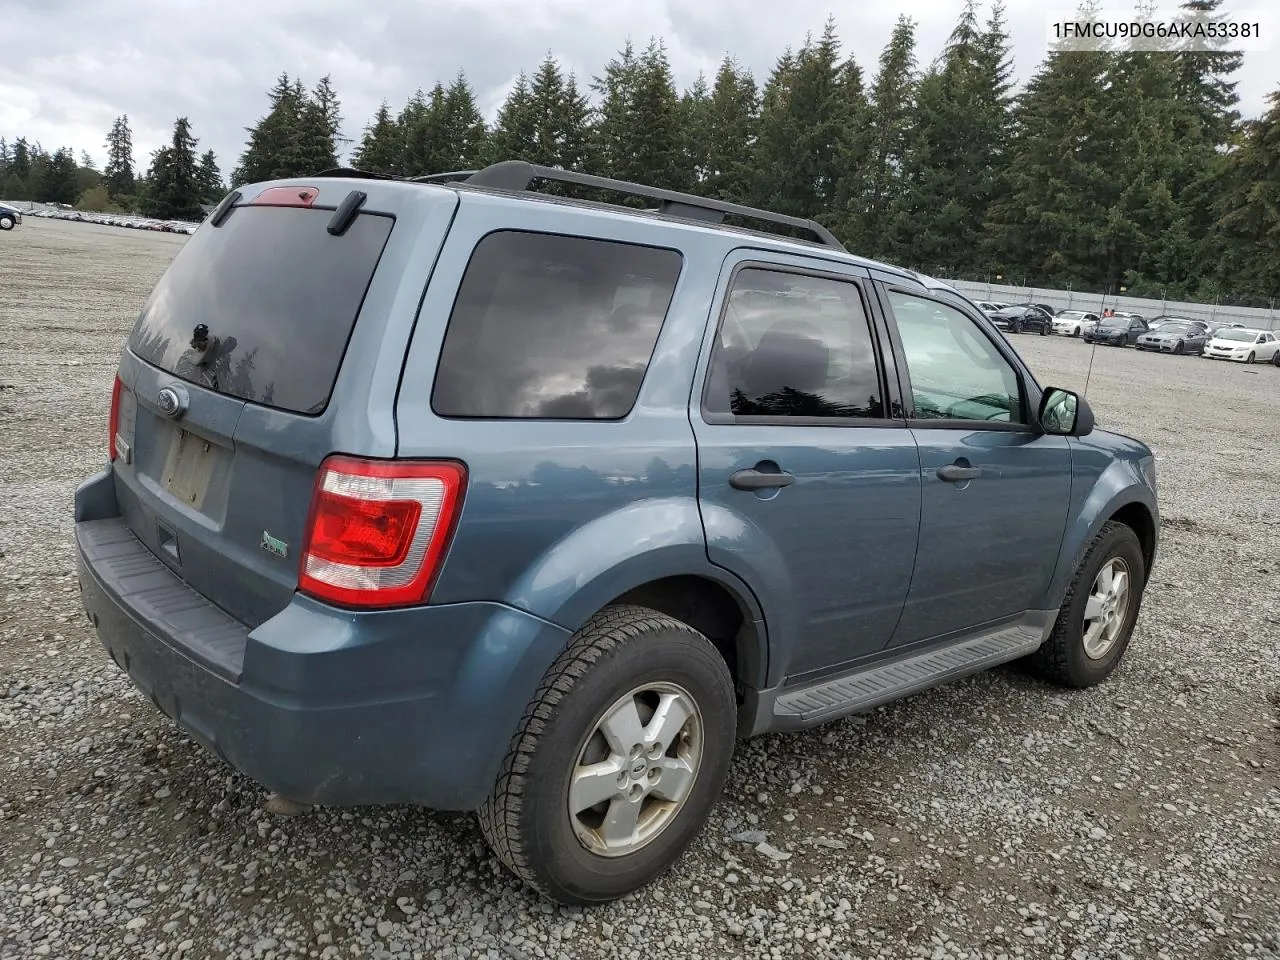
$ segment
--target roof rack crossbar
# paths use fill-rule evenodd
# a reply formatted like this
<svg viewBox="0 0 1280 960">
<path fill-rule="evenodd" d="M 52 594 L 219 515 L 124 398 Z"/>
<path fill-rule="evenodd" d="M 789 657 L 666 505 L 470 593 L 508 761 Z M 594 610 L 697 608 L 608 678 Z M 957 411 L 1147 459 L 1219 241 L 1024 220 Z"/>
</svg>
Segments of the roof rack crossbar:
<svg viewBox="0 0 1280 960">
<path fill-rule="evenodd" d="M 733 203 L 574 171 L 537 165 L 521 160 L 508 160 L 492 164 L 473 174 L 467 180 L 467 185 L 514 191 L 526 191 L 535 181 L 543 180 L 581 186 L 660 201 L 659 212 L 670 216 L 705 222 L 720 223 L 728 215 L 784 226 L 800 231 L 819 244 L 844 251 L 844 246 L 828 229 L 815 221 Z"/>
</svg>

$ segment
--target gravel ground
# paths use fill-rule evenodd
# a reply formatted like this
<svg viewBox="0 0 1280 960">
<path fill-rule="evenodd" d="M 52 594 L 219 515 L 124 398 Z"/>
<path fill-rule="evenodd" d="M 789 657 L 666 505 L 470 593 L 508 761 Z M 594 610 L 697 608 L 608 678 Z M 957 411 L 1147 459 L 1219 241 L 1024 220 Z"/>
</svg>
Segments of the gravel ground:
<svg viewBox="0 0 1280 960">
<path fill-rule="evenodd" d="M 0 241 L 0 859 L 0 957 L 454 957 L 1207 958 L 1280 957 L 1280 516 L 1279 370 L 1099 348 L 1088 392 L 1102 425 L 1143 437 L 1157 452 L 1164 514 L 1162 551 L 1129 655 L 1112 681 L 1087 692 L 1061 693 L 1004 668 L 806 734 L 760 738 L 741 747 L 726 795 L 692 852 L 664 880 L 624 901 L 591 911 L 559 909 L 525 894 L 486 852 L 472 818 L 396 807 L 279 818 L 262 812 L 263 791 L 213 760 L 144 701 L 102 653 L 79 608 L 69 538 L 73 486 L 103 461 L 107 400 L 116 354 L 140 304 L 183 238 L 32 218 Z M 1074 340 L 1025 336 L 1013 340 L 1046 382 L 1079 388 L 1088 374 L 1090 349 Z"/>
</svg>

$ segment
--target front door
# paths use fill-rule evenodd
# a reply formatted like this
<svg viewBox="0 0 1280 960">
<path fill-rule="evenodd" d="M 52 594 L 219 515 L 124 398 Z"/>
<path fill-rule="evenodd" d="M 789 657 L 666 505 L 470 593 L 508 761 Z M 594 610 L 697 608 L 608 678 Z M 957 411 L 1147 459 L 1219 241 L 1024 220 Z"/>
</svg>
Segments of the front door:
<svg viewBox="0 0 1280 960">
<path fill-rule="evenodd" d="M 699 496 L 711 562 L 736 572 L 757 591 L 769 624 L 771 682 L 830 670 L 886 646 L 898 621 L 909 585 L 919 525 L 920 477 L 916 445 L 889 392 L 879 349 L 884 337 L 868 295 L 868 278 L 860 268 L 833 265 L 831 272 L 817 273 L 772 255 L 746 253 L 727 262 L 718 300 L 721 306 L 703 387 L 695 392 L 691 413 L 698 446 Z"/>
<path fill-rule="evenodd" d="M 893 646 L 920 642 L 1017 617 L 1041 605 L 1053 573 L 1065 527 L 1071 491 L 1071 450 L 1065 437 L 1044 435 L 1034 423 L 1032 402 L 1018 369 L 977 321 L 951 305 L 919 294 L 890 289 L 885 292 L 900 346 L 900 370 L 912 431 L 920 452 L 922 505 L 920 538 L 913 578 Z"/>
</svg>

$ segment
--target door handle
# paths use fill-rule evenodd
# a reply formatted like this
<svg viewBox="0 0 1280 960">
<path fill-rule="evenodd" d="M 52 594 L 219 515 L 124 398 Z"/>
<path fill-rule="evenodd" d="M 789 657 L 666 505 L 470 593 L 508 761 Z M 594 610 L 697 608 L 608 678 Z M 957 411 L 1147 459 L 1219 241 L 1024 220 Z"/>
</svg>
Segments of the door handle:
<svg viewBox="0 0 1280 960">
<path fill-rule="evenodd" d="M 795 479 L 793 475 L 783 472 L 774 473 L 761 471 L 756 469 L 743 469 L 732 474 L 729 478 L 729 484 L 736 489 L 751 491 L 784 487 L 793 483 Z"/>
<path fill-rule="evenodd" d="M 937 477 L 946 482 L 961 482 L 978 478 L 981 474 L 981 469 L 976 467 L 968 467 L 955 464 L 947 464 L 938 468 L 936 472 Z"/>
</svg>

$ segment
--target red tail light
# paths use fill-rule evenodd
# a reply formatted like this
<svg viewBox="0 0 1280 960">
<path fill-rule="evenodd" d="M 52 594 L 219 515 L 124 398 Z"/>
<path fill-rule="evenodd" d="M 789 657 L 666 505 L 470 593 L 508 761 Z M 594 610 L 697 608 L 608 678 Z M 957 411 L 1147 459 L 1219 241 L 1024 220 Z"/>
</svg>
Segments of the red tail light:
<svg viewBox="0 0 1280 960">
<path fill-rule="evenodd" d="M 458 517 L 467 478 L 465 466 L 453 461 L 373 461 L 334 455 L 321 464 L 311 504 L 299 574 L 299 590 L 336 605 L 366 608 L 410 605 L 424 602 L 436 577 Z"/>
<path fill-rule="evenodd" d="M 318 196 L 318 189 L 310 186 L 284 187 L 268 187 L 250 201 L 251 204 L 260 205 L 302 207 L 311 207 Z"/>
<path fill-rule="evenodd" d="M 109 458 L 113 463 L 117 458 L 118 454 L 116 441 L 118 432 L 119 410 L 122 384 L 118 376 L 114 380 L 112 391 L 109 416 L 108 431 Z"/>
</svg>

